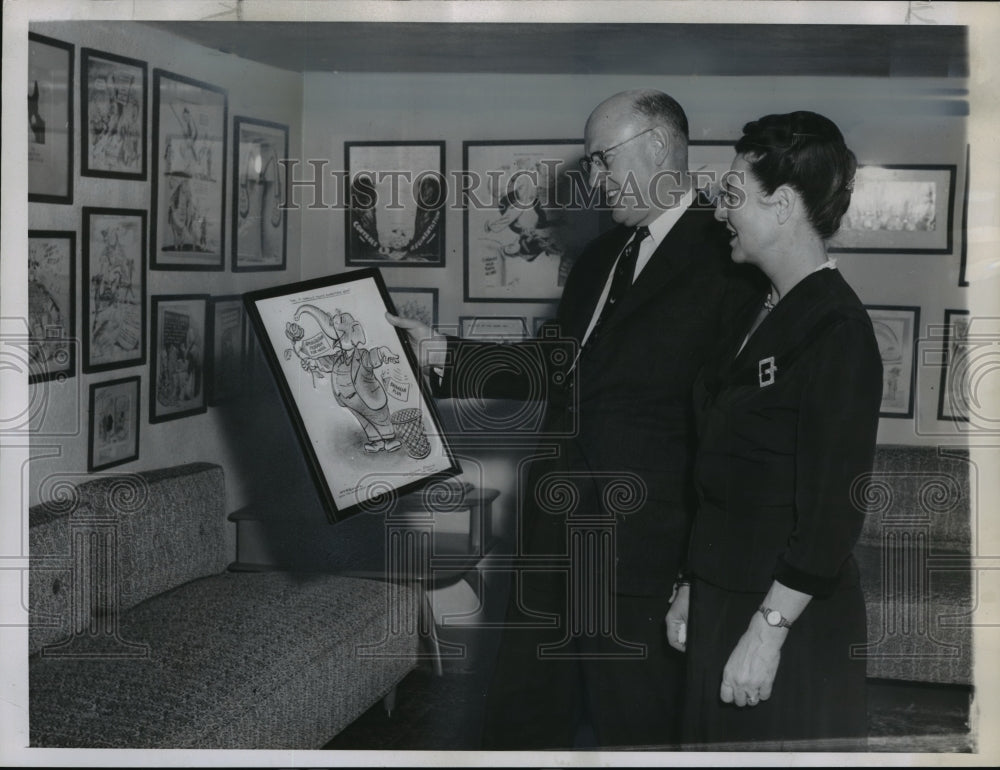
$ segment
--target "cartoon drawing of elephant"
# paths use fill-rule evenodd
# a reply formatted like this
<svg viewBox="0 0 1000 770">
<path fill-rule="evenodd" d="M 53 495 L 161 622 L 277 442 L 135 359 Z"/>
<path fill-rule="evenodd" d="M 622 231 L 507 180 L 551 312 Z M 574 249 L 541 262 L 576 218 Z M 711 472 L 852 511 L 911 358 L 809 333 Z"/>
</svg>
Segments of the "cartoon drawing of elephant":
<svg viewBox="0 0 1000 770">
<path fill-rule="evenodd" d="M 337 311 L 331 314 L 313 305 L 303 305 L 296 310 L 294 321 L 286 323 L 286 336 L 292 341 L 292 348 L 285 353 L 287 359 L 293 353 L 299 357 L 303 369 L 321 378 L 330 373 L 333 394 L 337 403 L 354 415 L 369 440 L 364 445 L 365 452 L 394 451 L 401 446 L 391 422 L 387 395 L 382 384 L 375 375 L 375 370 L 385 362 L 398 363 L 399 357 L 386 347 L 364 348 L 367 341 L 363 326 L 349 313 Z M 320 329 L 319 333 L 307 338 L 304 329 L 298 322 L 304 314 L 313 318 Z"/>
</svg>

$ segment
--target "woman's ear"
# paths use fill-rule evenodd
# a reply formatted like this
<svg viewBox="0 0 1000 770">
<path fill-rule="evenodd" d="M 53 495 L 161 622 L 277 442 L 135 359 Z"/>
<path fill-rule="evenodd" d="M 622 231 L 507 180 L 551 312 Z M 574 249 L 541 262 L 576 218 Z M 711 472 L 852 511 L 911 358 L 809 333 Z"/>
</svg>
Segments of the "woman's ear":
<svg viewBox="0 0 1000 770">
<path fill-rule="evenodd" d="M 779 224 L 785 224 L 795 211 L 799 203 L 799 195 L 790 185 L 780 185 L 770 197 L 771 204 L 775 209 L 776 216 Z"/>
</svg>

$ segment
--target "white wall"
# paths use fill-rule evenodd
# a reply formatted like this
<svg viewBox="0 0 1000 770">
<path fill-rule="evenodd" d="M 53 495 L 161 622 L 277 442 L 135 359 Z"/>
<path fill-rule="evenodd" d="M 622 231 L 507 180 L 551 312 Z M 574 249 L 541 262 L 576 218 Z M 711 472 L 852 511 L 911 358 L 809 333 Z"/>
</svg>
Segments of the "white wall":
<svg viewBox="0 0 1000 770">
<path fill-rule="evenodd" d="M 29 204 L 29 228 L 71 230 L 77 232 L 77 310 L 79 322 L 83 224 L 80 211 L 87 205 L 147 209 L 150 223 L 156 213 L 149 211 L 152 182 L 110 180 L 80 176 L 80 47 L 88 47 L 145 61 L 149 68 L 149 125 L 152 132 L 153 71 L 154 67 L 210 83 L 228 90 L 229 137 L 227 146 L 225 230 L 226 236 L 225 271 L 207 272 L 148 270 L 146 295 L 193 293 L 217 295 L 236 294 L 297 279 L 300 273 L 301 227 L 297 212 L 290 212 L 287 243 L 288 263 L 285 271 L 234 274 L 230 268 L 232 189 L 232 120 L 237 115 L 282 123 L 290 126 L 290 151 L 294 155 L 301 151 L 302 81 L 300 75 L 251 62 L 186 42 L 168 33 L 141 24 L 117 22 L 58 22 L 33 24 L 31 30 L 75 45 L 74 128 L 74 193 L 72 205 Z M 114 470 L 131 472 L 197 461 L 219 462 L 225 470 L 228 507 L 232 510 L 253 500 L 261 456 L 283 447 L 271 434 L 251 443 L 246 438 L 253 435 L 253 416 L 239 413 L 243 403 L 208 408 L 207 413 L 151 425 L 148 420 L 149 368 L 150 347 L 147 343 L 147 364 L 94 374 L 83 374 L 78 360 L 76 376 L 61 384 L 32 385 L 32 402 L 45 398 L 44 424 L 60 433 L 79 430 L 72 436 L 33 439 L 33 454 L 53 455 L 32 461 L 29 502 L 35 504 L 57 477 L 70 477 L 75 484 L 87 476 L 88 389 L 92 383 L 141 374 L 140 459 Z M 273 406 L 279 414 L 281 407 L 275 399 Z"/>
<path fill-rule="evenodd" d="M 308 73 L 304 76 L 303 159 L 326 159 L 328 170 L 344 170 L 344 141 L 389 140 L 445 140 L 445 173 L 461 169 L 463 140 L 582 138 L 585 117 L 600 100 L 616 91 L 644 87 L 660 88 L 677 98 L 688 113 L 693 139 L 736 139 L 744 122 L 769 113 L 811 108 L 837 122 L 862 164 L 953 164 L 957 166 L 954 249 L 950 255 L 839 255 L 840 268 L 867 305 L 920 305 L 922 333 L 943 322 L 945 308 L 967 308 L 966 289 L 958 287 L 961 212 L 966 137 L 964 93 L 954 80 L 853 78 L 673 77 L 558 75 L 488 75 Z M 440 324 L 456 324 L 459 315 L 522 315 L 528 318 L 551 313 L 551 305 L 463 303 L 462 211 L 452 208 L 446 218 L 446 268 L 389 267 L 382 270 L 389 286 L 438 287 Z M 326 275 L 344 269 L 344 211 L 302 209 L 303 277 Z M 954 426 L 936 421 L 940 369 L 932 365 L 919 368 L 915 403 L 921 428 L 918 432 L 913 419 L 883 418 L 878 439 L 884 443 L 937 443 L 940 430 L 954 432 Z M 304 190 L 303 204 L 310 202 L 312 193 Z"/>
</svg>

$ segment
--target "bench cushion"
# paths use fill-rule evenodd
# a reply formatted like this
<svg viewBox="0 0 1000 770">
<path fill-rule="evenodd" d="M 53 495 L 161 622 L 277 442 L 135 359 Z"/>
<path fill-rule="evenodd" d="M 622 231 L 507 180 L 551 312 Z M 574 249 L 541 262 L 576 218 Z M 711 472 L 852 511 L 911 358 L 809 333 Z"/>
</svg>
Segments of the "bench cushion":
<svg viewBox="0 0 1000 770">
<path fill-rule="evenodd" d="M 855 489 L 857 503 L 867 512 L 864 527 L 854 553 L 860 567 L 868 614 L 867 674 L 871 677 L 927 682 L 972 684 L 972 643 L 971 620 L 976 590 L 969 564 L 972 548 L 973 505 L 977 480 L 967 449 L 956 447 L 883 445 L 877 448 L 873 471 Z"/>
<path fill-rule="evenodd" d="M 85 657 L 94 645 L 92 638 L 61 649 L 46 648 L 30 662 L 30 741 L 32 746 L 65 747 L 282 749 L 317 749 L 386 693 L 417 663 L 419 594 L 415 589 L 384 582 L 334 576 L 268 572 L 264 573 L 225 573 L 195 580 L 147 600 L 121 616 L 116 638 L 149 648 L 143 657 Z"/>
<path fill-rule="evenodd" d="M 112 608 L 125 609 L 174 586 L 224 570 L 229 561 L 225 535 L 225 488 L 222 467 L 207 463 L 195 463 L 140 473 L 107 475 L 82 483 L 64 499 L 31 507 L 29 514 L 29 548 L 31 567 L 29 582 L 30 621 L 29 650 L 34 654 L 43 645 L 63 639 L 74 624 L 87 626 L 95 612 Z M 70 606 L 75 590 L 78 606 Z M 99 586 L 88 584 L 97 575 Z"/>
</svg>

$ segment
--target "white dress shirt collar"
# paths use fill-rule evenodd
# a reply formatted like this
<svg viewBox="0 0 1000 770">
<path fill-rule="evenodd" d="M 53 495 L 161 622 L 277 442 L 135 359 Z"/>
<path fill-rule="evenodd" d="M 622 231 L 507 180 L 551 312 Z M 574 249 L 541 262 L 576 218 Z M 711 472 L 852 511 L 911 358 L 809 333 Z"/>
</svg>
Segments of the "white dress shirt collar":
<svg viewBox="0 0 1000 770">
<path fill-rule="evenodd" d="M 663 212 L 648 226 L 650 234 L 640 246 L 635 272 L 633 276 L 633 282 L 645 267 L 660 244 L 692 204 L 694 199 L 693 192 L 689 189 L 681 199 L 678 205 Z"/>
</svg>

